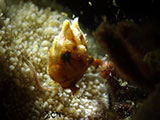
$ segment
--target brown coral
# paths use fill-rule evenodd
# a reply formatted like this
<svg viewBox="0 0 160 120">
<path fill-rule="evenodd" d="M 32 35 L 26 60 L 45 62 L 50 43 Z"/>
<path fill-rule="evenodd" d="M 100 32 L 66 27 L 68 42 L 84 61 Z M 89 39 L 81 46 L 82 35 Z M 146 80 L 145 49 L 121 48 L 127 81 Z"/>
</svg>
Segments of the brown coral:
<svg viewBox="0 0 160 120">
<path fill-rule="evenodd" d="M 115 67 L 124 79 L 128 80 L 129 82 L 139 86 L 140 88 L 144 88 L 148 90 L 153 90 L 155 86 L 159 81 L 158 79 L 159 77 L 157 73 L 157 71 L 155 75 L 155 71 L 150 69 L 150 68 L 147 63 L 144 59 L 145 54 L 146 54 L 151 51 L 153 51 L 159 49 L 159 44 L 160 46 L 159 39 L 160 37 L 158 33 L 159 33 L 156 26 L 152 26 L 149 24 L 141 25 L 137 25 L 133 23 L 127 22 L 120 22 L 116 28 L 114 25 L 110 25 L 106 23 L 102 23 L 98 28 L 95 33 L 95 35 L 96 39 L 100 41 L 102 43 L 114 64 L 115 64 Z"/>
</svg>

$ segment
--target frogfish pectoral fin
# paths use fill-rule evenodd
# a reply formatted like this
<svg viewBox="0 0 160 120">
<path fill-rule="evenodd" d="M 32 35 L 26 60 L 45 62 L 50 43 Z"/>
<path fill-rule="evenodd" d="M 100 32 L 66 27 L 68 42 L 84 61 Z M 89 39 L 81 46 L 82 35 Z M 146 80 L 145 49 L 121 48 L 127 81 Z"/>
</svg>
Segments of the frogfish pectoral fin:
<svg viewBox="0 0 160 120">
<path fill-rule="evenodd" d="M 102 65 L 103 64 L 103 60 L 101 59 L 94 59 L 91 65 L 97 67 Z"/>
<path fill-rule="evenodd" d="M 71 87 L 70 89 L 74 95 L 77 94 L 80 88 L 79 88 L 75 86 Z"/>
</svg>

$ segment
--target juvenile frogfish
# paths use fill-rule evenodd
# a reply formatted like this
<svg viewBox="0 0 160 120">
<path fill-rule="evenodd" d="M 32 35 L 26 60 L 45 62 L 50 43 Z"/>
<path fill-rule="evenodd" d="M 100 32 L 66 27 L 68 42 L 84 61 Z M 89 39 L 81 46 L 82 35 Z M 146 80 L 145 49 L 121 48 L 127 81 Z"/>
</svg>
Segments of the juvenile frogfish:
<svg viewBox="0 0 160 120">
<path fill-rule="evenodd" d="M 48 72 L 51 78 L 55 81 L 59 83 L 63 89 L 71 89 L 74 94 L 79 88 L 78 89 L 75 85 L 82 77 L 85 72 L 89 66 L 95 64 L 100 63 L 95 60 L 89 55 L 88 54 L 87 42 L 84 34 L 81 30 L 78 24 L 78 18 L 76 18 L 71 22 L 71 24 L 69 20 L 65 20 L 63 23 L 62 29 L 58 36 L 56 36 L 51 47 L 49 51 L 49 57 Z"/>
</svg>

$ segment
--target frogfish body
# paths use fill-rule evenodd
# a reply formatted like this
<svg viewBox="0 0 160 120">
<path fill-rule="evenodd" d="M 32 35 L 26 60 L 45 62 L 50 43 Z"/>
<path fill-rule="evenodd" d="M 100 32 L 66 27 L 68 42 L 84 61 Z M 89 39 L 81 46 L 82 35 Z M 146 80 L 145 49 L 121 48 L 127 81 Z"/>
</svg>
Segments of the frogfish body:
<svg viewBox="0 0 160 120">
<path fill-rule="evenodd" d="M 50 49 L 49 53 L 49 57 L 48 72 L 50 76 L 53 80 L 57 82 L 61 85 L 63 89 L 67 89 L 67 88 L 71 89 L 74 94 L 78 89 L 75 85 L 82 77 L 84 73 L 91 64 L 93 63 L 94 59 L 90 56 L 88 54 L 87 44 L 85 36 L 81 30 L 80 29 L 78 23 L 78 18 L 76 18 L 71 22 L 71 24 L 69 20 L 65 20 L 63 23 L 62 29 L 58 36 L 56 36 Z"/>
</svg>

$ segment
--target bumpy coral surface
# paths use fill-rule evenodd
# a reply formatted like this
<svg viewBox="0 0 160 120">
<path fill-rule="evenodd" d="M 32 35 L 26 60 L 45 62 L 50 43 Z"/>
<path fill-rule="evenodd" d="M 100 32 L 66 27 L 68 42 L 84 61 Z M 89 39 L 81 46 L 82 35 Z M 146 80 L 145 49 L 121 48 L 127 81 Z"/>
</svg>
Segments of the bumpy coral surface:
<svg viewBox="0 0 160 120">
<path fill-rule="evenodd" d="M 23 120 L 21 119 L 36 120 L 58 119 L 62 120 L 97 119 L 105 119 L 106 116 L 105 113 L 108 107 L 108 96 L 107 91 L 106 80 L 100 77 L 98 69 L 90 67 L 88 69 L 81 80 L 76 84 L 80 89 L 78 95 L 76 96 L 72 94 L 71 90 L 67 89 L 62 92 L 61 90 L 61 86 L 57 86 L 49 76 L 47 72 L 49 50 L 56 35 L 58 35 L 60 31 L 62 26 L 62 22 L 67 18 L 56 11 L 52 11 L 49 7 L 44 9 L 40 8 L 31 2 L 26 2 L 8 3 L 3 0 L 0 1 L 2 7 L 0 7 L 0 74 L 0 109 L 1 113 L 0 118 L 12 120 L 10 119 Z M 34 82 L 32 72 L 24 58 L 28 61 L 32 63 L 35 68 L 38 78 L 43 86 L 47 86 L 58 87 L 59 90 L 47 91 L 42 91 L 38 89 Z M 92 36 L 88 38 L 89 51 L 96 57 L 100 57 L 97 52 L 99 49 L 94 45 Z"/>
</svg>

